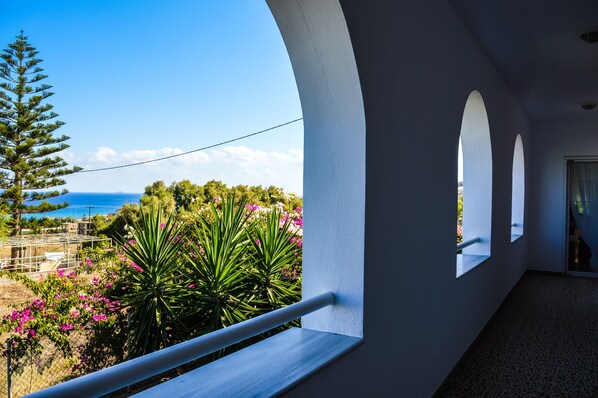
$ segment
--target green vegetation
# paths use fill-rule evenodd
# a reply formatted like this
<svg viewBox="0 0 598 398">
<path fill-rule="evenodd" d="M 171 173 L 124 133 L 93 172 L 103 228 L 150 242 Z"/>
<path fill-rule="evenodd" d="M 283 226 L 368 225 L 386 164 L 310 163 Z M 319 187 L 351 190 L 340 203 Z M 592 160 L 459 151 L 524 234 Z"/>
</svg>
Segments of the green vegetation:
<svg viewBox="0 0 598 398">
<path fill-rule="evenodd" d="M 173 182 L 168 188 L 163 181 L 158 181 L 147 187 L 144 194 L 140 200 L 142 206 L 160 205 L 167 214 L 174 212 L 183 213 L 197 211 L 205 205 L 232 195 L 239 200 L 244 197 L 246 202 L 253 205 L 266 206 L 281 204 L 286 211 L 291 210 L 302 205 L 302 199 L 293 194 L 286 194 L 282 188 L 271 186 L 267 188 L 260 186 L 253 186 L 241 185 L 230 187 L 220 181 L 212 180 L 202 186 L 191 183 L 188 179 L 178 182 Z"/>
<path fill-rule="evenodd" d="M 458 195 L 457 212 L 458 212 L 457 221 L 457 243 L 461 243 L 463 239 L 463 230 L 462 226 L 463 214 L 463 195 Z"/>
<path fill-rule="evenodd" d="M 295 282 L 298 276 L 297 272 L 301 270 L 301 236 L 297 235 L 297 226 L 302 226 L 302 220 L 286 216 L 281 210 L 274 208 L 271 212 L 260 215 L 248 230 L 249 241 L 251 245 L 251 252 L 252 272 L 250 276 L 250 282 L 260 301 L 267 311 L 282 307 L 296 302 L 299 298 L 298 286 Z"/>
<path fill-rule="evenodd" d="M 0 238 L 7 237 L 10 233 L 11 228 L 10 227 L 10 220 L 9 212 L 10 210 L 7 204 L 3 202 L 0 202 Z"/>
<path fill-rule="evenodd" d="M 54 119 L 59 116 L 52 111 L 53 106 L 44 101 L 54 93 L 49 91 L 52 86 L 39 83 L 47 77 L 39 65 L 43 61 L 36 57 L 38 51 L 28 43 L 26 36 L 21 32 L 13 43 L 9 44 L 0 56 L 3 61 L 0 65 L 0 119 L 0 187 L 0 200 L 9 206 L 12 228 L 11 235 L 18 235 L 21 229 L 21 219 L 23 214 L 45 212 L 66 207 L 68 203 L 58 204 L 50 204 L 46 199 L 64 194 L 69 191 L 47 190 L 65 184 L 62 177 L 80 170 L 79 167 L 67 168 L 67 163 L 62 158 L 53 155 L 69 147 L 65 142 L 71 137 L 64 135 L 55 137 L 54 132 L 65 123 Z M 38 204 L 26 204 L 32 201 L 42 201 Z"/>
<path fill-rule="evenodd" d="M 30 233 L 38 234 L 44 232 L 60 232 L 63 224 L 67 222 L 75 222 L 75 220 L 71 218 L 51 218 L 47 217 L 37 218 L 29 217 L 31 218 L 23 218 L 21 221 L 21 228 L 24 230 L 29 230 Z"/>
<path fill-rule="evenodd" d="M 286 194 L 282 188 L 272 186 L 268 187 L 241 185 L 230 187 L 220 181 L 212 180 L 203 185 L 194 184 L 187 180 L 173 182 L 169 187 L 162 181 L 157 181 L 145 188 L 144 194 L 140 199 L 140 206 L 133 204 L 126 204 L 118 212 L 116 217 L 109 219 L 105 216 L 97 215 L 92 217 L 93 228 L 92 233 L 96 235 L 103 235 L 113 238 L 127 234 L 127 226 L 139 220 L 141 207 L 160 207 L 166 216 L 176 213 L 178 218 L 188 224 L 193 224 L 199 222 L 202 214 L 206 217 L 206 211 L 212 203 L 218 204 L 222 199 L 232 194 L 237 204 L 242 198 L 248 203 L 262 207 L 268 207 L 277 206 L 288 212 L 302 206 L 302 199 L 294 194 Z"/>
<path fill-rule="evenodd" d="M 45 354 L 46 346 L 58 347 L 67 360 L 61 371 L 66 373 L 61 380 L 91 372 L 195 337 L 288 305 L 299 300 L 301 291 L 302 227 L 302 211 L 300 207 L 291 212 L 280 209 L 281 205 L 268 207 L 247 204 L 246 199 L 231 194 L 204 204 L 191 218 L 183 209 L 168 214 L 159 206 L 141 207 L 129 206 L 128 210 L 136 217 L 125 220 L 127 226 L 115 247 L 89 247 L 83 250 L 81 266 L 74 272 L 62 270 L 34 282 L 22 274 L 4 271 L 0 275 L 20 282 L 38 296 L 29 303 L 19 306 L 0 320 L 0 333 L 3 337 L 0 347 L 6 355 L 9 349 L 16 373 L 38 374 L 35 385 L 41 388 L 48 386 L 42 381 L 57 373 L 56 354 Z M 118 218 L 105 227 L 112 227 Z M 42 357 L 44 366 L 38 366 Z"/>
<path fill-rule="evenodd" d="M 123 241 L 123 252 L 126 257 L 123 275 L 128 282 L 130 287 L 122 297 L 122 304 L 129 310 L 132 329 L 131 331 L 132 343 L 129 353 L 133 356 L 138 356 L 172 344 L 176 341 L 174 333 L 181 328 L 180 316 L 186 310 L 185 306 L 189 300 L 184 299 L 189 296 L 186 279 L 181 271 L 183 264 L 181 260 L 180 233 L 181 227 L 172 216 L 164 218 L 161 208 L 150 207 L 149 211 L 142 211 L 139 223 L 135 222 L 131 234 L 132 239 Z"/>
<path fill-rule="evenodd" d="M 250 269 L 249 242 L 250 238 L 246 232 L 247 221 L 252 212 L 245 212 L 245 204 L 243 200 L 236 206 L 232 196 L 223 202 L 219 211 L 214 204 L 210 204 L 211 217 L 201 216 L 189 241 L 190 247 L 186 260 L 189 265 L 190 279 L 194 298 L 200 306 L 194 305 L 195 312 L 204 314 L 200 321 L 192 325 L 202 333 L 228 326 L 247 319 L 256 307 L 256 294 L 247 283 Z"/>
<path fill-rule="evenodd" d="M 244 198 L 238 199 L 230 195 L 217 204 L 209 203 L 196 222 L 191 225 L 181 221 L 176 214 L 165 215 L 160 208 L 142 208 L 139 221 L 134 223 L 128 238 L 124 238 L 121 261 L 128 290 L 119 299 L 130 316 L 132 328 L 130 354 L 136 356 L 206 333 L 228 326 L 298 301 L 300 297 L 301 255 L 301 235 L 302 217 L 300 213 L 287 213 L 275 208 L 265 210 L 253 205 L 247 205 Z"/>
</svg>

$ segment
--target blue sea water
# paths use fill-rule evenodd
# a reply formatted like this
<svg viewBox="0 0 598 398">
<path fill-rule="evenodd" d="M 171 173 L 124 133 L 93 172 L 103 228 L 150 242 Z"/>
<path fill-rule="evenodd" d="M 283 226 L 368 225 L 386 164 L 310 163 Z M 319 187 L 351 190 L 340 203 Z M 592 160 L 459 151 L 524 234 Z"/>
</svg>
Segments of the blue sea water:
<svg viewBox="0 0 598 398">
<path fill-rule="evenodd" d="M 49 203 L 58 203 L 69 202 L 69 207 L 51 212 L 32 215 L 23 215 L 27 218 L 32 217 L 38 218 L 45 217 L 63 218 L 68 217 L 77 218 L 81 218 L 98 214 L 103 215 L 114 212 L 127 203 L 138 203 L 142 194 L 138 193 L 93 193 L 71 192 L 67 194 L 49 199 Z"/>
</svg>

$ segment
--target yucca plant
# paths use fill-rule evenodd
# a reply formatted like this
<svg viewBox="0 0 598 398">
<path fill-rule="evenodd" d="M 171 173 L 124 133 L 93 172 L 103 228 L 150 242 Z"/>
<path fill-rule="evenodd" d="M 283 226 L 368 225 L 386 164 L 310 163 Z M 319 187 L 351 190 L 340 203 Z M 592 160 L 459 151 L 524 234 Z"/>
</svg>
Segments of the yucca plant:
<svg viewBox="0 0 598 398">
<path fill-rule="evenodd" d="M 187 257 L 195 302 L 197 306 L 192 313 L 203 314 L 196 319 L 196 332 L 202 334 L 243 321 L 256 311 L 253 294 L 247 284 L 248 250 L 248 237 L 245 231 L 250 213 L 245 210 L 246 201 L 242 197 L 235 206 L 235 197 L 231 195 L 223 200 L 219 209 L 212 203 L 210 214 L 201 216 L 189 244 L 190 248 Z"/>
<path fill-rule="evenodd" d="M 251 262 L 252 266 L 251 273 L 251 280 L 254 285 L 254 289 L 265 304 L 264 311 L 270 311 L 291 304 L 300 300 L 300 283 L 292 276 L 293 267 L 297 254 L 297 246 L 293 241 L 297 234 L 291 230 L 292 219 L 288 218 L 282 222 L 282 211 L 274 207 L 270 212 L 264 215 L 260 215 L 248 230 L 248 236 L 252 247 Z"/>
<path fill-rule="evenodd" d="M 165 217 L 160 207 L 156 208 L 152 206 L 150 209 L 142 209 L 139 221 L 134 223 L 130 232 L 132 239 L 123 240 L 123 250 L 129 264 L 124 268 L 128 270 L 129 291 L 120 299 L 130 315 L 131 329 L 129 355 L 136 356 L 155 351 L 176 342 L 177 331 L 183 329 L 180 321 L 182 313 L 189 299 L 188 284 L 180 270 L 183 246 L 180 226 L 173 215 Z"/>
</svg>

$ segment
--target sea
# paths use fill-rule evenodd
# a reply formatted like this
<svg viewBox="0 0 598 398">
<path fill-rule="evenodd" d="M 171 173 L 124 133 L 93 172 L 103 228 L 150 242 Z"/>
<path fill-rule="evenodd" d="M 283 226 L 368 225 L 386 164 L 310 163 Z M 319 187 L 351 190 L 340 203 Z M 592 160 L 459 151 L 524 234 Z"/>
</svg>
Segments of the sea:
<svg viewBox="0 0 598 398">
<path fill-rule="evenodd" d="M 31 214 L 24 215 L 25 218 L 40 218 L 44 217 L 61 218 L 69 217 L 79 219 L 84 217 L 93 216 L 97 214 L 104 215 L 115 212 L 119 209 L 126 203 L 138 203 L 142 193 L 124 193 L 120 192 L 114 193 L 68 192 L 68 194 L 49 199 L 48 201 L 55 204 L 65 202 L 70 203 L 68 207 L 47 213 Z"/>
</svg>

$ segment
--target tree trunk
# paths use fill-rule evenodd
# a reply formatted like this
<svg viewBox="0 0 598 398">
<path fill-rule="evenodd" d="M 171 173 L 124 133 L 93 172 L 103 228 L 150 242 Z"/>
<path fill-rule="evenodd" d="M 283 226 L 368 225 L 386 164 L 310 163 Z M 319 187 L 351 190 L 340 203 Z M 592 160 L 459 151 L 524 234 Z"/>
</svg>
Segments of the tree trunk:
<svg viewBox="0 0 598 398">
<path fill-rule="evenodd" d="M 13 222 L 13 227 L 11 232 L 11 236 L 19 236 L 21 233 L 21 227 L 20 223 L 21 219 L 21 213 L 15 207 L 12 212 Z M 11 263 L 14 267 L 18 264 L 21 257 L 21 252 L 22 248 L 19 246 L 11 246 Z"/>
</svg>

